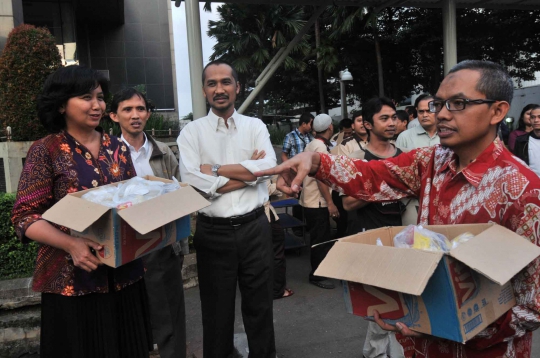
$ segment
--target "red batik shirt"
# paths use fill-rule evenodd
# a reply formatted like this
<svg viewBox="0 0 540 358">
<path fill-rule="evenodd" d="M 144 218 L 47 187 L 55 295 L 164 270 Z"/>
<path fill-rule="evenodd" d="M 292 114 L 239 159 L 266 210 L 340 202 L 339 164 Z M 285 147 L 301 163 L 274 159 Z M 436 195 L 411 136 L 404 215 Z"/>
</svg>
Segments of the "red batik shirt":
<svg viewBox="0 0 540 358">
<path fill-rule="evenodd" d="M 385 201 L 410 196 L 418 196 L 420 204 L 419 224 L 430 225 L 476 223 L 496 223 L 510 229 L 539 246 L 540 231 L 540 178 L 508 151 L 500 140 L 496 140 L 462 171 L 457 173 L 457 158 L 453 151 L 440 145 L 418 149 L 387 160 L 365 162 L 344 157 L 320 154 L 321 164 L 315 177 L 334 188 L 358 199 L 369 201 Z M 512 279 L 517 305 L 465 345 L 434 337 L 414 339 L 416 357 L 427 358 L 530 357 L 532 331 L 540 326 L 540 259 L 536 259 Z"/>
<path fill-rule="evenodd" d="M 94 158 L 87 148 L 66 132 L 52 134 L 35 142 L 29 149 L 19 183 L 16 201 L 12 213 L 12 220 L 17 236 L 24 242 L 30 240 L 24 235 L 29 226 L 42 218 L 42 214 L 67 194 L 131 178 L 136 175 L 127 146 L 117 138 L 103 133 L 98 158 Z M 33 277 L 33 290 L 41 292 L 60 294 L 66 296 L 77 296 L 97 292 L 109 292 L 110 287 L 119 290 L 141 279 L 144 273 L 144 268 L 140 259 L 114 269 L 102 264 L 90 274 L 74 265 L 67 252 L 48 245 L 40 245 Z M 59 229 L 69 234 L 69 228 L 54 225 Z"/>
</svg>

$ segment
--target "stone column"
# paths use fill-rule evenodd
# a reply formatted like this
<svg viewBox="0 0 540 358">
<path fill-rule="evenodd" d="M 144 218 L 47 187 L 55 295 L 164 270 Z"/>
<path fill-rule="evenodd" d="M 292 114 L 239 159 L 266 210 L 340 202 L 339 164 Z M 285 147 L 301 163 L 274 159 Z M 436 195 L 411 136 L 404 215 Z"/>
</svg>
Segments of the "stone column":
<svg viewBox="0 0 540 358">
<path fill-rule="evenodd" d="M 6 43 L 8 35 L 14 27 L 18 26 L 19 24 L 23 23 L 22 0 L 0 0 L 0 55 Z"/>
</svg>

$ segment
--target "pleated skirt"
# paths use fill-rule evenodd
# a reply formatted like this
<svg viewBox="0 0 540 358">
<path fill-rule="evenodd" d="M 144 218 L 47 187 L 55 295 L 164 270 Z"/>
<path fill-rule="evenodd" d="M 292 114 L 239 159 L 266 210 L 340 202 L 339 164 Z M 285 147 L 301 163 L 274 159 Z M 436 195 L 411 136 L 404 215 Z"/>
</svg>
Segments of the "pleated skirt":
<svg viewBox="0 0 540 358">
<path fill-rule="evenodd" d="M 120 291 L 108 293 L 95 293 L 82 296 L 70 297 L 47 293 L 42 294 L 42 309 L 40 357 L 47 358 L 147 358 L 153 348 L 151 324 L 146 291 L 144 280 L 140 280 Z"/>
</svg>

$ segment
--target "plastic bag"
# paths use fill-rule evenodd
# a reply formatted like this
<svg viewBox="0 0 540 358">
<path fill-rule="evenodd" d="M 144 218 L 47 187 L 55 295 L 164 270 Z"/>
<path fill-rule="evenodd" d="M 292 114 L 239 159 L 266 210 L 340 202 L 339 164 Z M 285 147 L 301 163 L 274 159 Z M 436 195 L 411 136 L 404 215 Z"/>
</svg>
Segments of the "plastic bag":
<svg viewBox="0 0 540 358">
<path fill-rule="evenodd" d="M 90 191 L 82 196 L 83 199 L 112 208 L 123 209 L 154 198 L 167 193 L 171 192 L 180 188 L 178 181 L 173 176 L 173 183 L 165 183 L 158 181 L 152 181 L 139 177 L 135 177 L 117 186 L 106 186 Z"/>
<path fill-rule="evenodd" d="M 452 239 L 451 244 L 451 249 L 455 249 L 457 247 L 461 244 L 466 242 L 475 237 L 474 236 L 473 234 L 469 232 L 465 232 Z"/>
<path fill-rule="evenodd" d="M 401 248 L 413 248 L 427 251 L 442 252 L 450 252 L 450 243 L 447 238 L 443 235 L 424 228 L 420 225 L 416 226 L 410 225 L 394 237 L 394 246 Z"/>
</svg>

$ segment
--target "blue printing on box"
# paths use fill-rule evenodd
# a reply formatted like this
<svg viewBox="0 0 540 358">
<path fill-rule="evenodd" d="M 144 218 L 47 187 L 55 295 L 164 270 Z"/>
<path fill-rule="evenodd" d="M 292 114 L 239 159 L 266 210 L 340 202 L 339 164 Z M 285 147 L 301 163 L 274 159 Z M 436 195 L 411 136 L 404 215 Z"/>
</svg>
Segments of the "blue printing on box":
<svg viewBox="0 0 540 358">
<path fill-rule="evenodd" d="M 476 316 L 473 319 L 468 322 L 464 324 L 465 333 L 468 333 L 472 331 L 481 324 L 483 323 L 482 315 L 480 314 Z"/>
<path fill-rule="evenodd" d="M 190 215 L 187 215 L 177 220 L 176 221 L 176 225 L 177 235 L 176 240 L 177 242 L 182 241 L 182 239 L 189 237 L 191 234 Z"/>
<path fill-rule="evenodd" d="M 342 285 L 343 289 L 343 294 L 346 307 L 346 311 L 351 314 L 353 314 L 353 310 L 350 296 L 350 292 L 348 284 L 348 282 L 344 280 L 341 280 Z"/>
<path fill-rule="evenodd" d="M 456 341 L 463 341 L 457 314 L 457 307 L 454 298 L 454 292 L 450 281 L 451 277 L 444 257 L 439 263 L 433 275 L 428 282 L 422 296 L 426 309 L 429 313 L 429 317 L 431 326 L 431 335 L 449 339 Z"/>
</svg>

